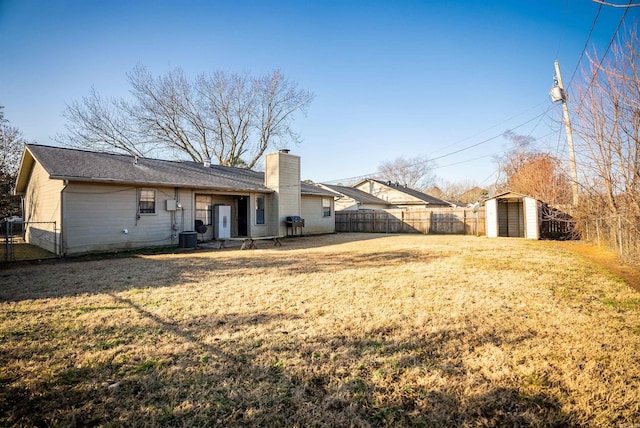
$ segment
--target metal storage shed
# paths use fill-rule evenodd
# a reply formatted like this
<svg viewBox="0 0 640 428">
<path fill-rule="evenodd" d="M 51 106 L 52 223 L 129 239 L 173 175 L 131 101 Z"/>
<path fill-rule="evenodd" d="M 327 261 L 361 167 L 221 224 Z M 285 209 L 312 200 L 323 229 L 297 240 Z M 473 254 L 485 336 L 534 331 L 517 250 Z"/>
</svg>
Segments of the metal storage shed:
<svg viewBox="0 0 640 428">
<path fill-rule="evenodd" d="M 495 196 L 485 201 L 485 216 L 487 237 L 518 237 L 530 239 L 540 239 L 540 227 L 542 216 L 541 208 L 542 202 L 529 196 L 513 192 L 506 192 Z"/>
</svg>

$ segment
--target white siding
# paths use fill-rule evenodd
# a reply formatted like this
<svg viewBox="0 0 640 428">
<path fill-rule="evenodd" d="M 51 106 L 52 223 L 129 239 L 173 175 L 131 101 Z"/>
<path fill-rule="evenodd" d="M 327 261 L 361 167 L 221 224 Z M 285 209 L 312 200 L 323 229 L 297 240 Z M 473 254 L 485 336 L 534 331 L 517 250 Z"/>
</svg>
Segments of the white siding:
<svg viewBox="0 0 640 428">
<path fill-rule="evenodd" d="M 346 211 L 369 210 L 383 210 L 388 208 L 388 204 L 379 204 L 357 203 L 353 198 L 342 197 L 334 200 L 335 211 Z"/>
<path fill-rule="evenodd" d="M 42 166 L 36 162 L 33 167 L 24 197 L 24 220 L 28 222 L 25 233 L 25 238 L 27 242 L 58 254 L 60 246 L 61 210 L 61 192 L 65 184 L 60 180 L 52 180 Z"/>
<path fill-rule="evenodd" d="M 190 189 L 183 189 L 181 188 L 176 191 L 177 199 L 181 206 L 181 209 L 176 210 L 174 217 L 174 222 L 175 226 L 173 235 L 177 235 L 182 231 L 190 231 L 194 230 L 195 213 L 194 208 L 194 192 Z M 174 239 L 177 244 L 177 236 Z"/>
<path fill-rule="evenodd" d="M 303 234 L 310 234 L 335 233 L 335 215 L 333 203 L 333 197 L 326 197 L 332 201 L 331 216 L 327 217 L 323 217 L 323 210 L 322 203 L 323 197 L 311 195 L 304 195 L 301 200 L 302 206 L 302 212 L 301 216 L 305 219 L 305 226 L 303 229 Z"/>
<path fill-rule="evenodd" d="M 183 205 L 183 210 L 169 211 L 165 209 L 167 199 L 176 199 L 176 191 L 172 188 L 162 188 L 144 187 L 156 191 L 156 214 L 138 214 L 138 188 L 130 186 L 86 184 L 82 183 L 70 183 L 63 193 L 64 213 L 64 236 L 63 251 L 68 254 L 82 253 L 96 251 L 108 251 L 151 246 L 176 244 L 179 231 L 183 229 L 193 230 L 192 223 L 193 213 L 188 209 L 192 203 L 185 204 L 188 199 L 181 197 L 180 201 Z"/>
<path fill-rule="evenodd" d="M 412 205 L 419 204 L 426 204 L 424 201 L 388 186 L 375 181 L 367 180 L 354 188 L 361 190 L 388 202 L 395 205 L 403 205 L 408 204 Z"/>
<path fill-rule="evenodd" d="M 498 237 L 498 226 L 497 203 L 497 199 L 491 199 L 486 201 L 485 206 L 485 212 L 486 234 L 487 237 Z"/>
<path fill-rule="evenodd" d="M 345 197 L 340 197 L 342 198 L 334 199 L 334 206 L 337 211 L 354 211 L 359 209 L 359 205 L 354 199 Z"/>
<path fill-rule="evenodd" d="M 524 197 L 525 209 L 525 214 L 526 224 L 525 237 L 529 239 L 539 239 L 539 233 L 538 210 L 538 200 L 528 197 Z"/>
</svg>

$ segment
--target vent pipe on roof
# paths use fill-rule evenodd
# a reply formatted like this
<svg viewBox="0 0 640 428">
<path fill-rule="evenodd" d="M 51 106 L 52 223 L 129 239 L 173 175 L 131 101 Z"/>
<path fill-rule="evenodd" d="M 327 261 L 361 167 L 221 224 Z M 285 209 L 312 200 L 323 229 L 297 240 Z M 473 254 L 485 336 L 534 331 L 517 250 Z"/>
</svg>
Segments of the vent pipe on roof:
<svg viewBox="0 0 640 428">
<path fill-rule="evenodd" d="M 138 165 L 138 160 L 139 158 L 136 154 L 134 157 L 134 161 L 133 163 L 134 165 Z"/>
<path fill-rule="evenodd" d="M 209 159 L 205 159 L 203 162 L 203 166 L 207 168 L 209 168 L 211 165 L 211 160 Z"/>
<path fill-rule="evenodd" d="M 280 149 L 279 152 L 281 153 L 288 154 L 290 151 L 290 149 Z"/>
</svg>

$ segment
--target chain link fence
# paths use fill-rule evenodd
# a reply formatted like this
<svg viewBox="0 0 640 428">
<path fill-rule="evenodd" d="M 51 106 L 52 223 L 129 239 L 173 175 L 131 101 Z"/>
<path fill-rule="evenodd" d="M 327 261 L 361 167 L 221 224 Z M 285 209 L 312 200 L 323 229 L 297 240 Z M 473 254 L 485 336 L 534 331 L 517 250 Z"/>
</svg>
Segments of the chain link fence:
<svg viewBox="0 0 640 428">
<path fill-rule="evenodd" d="M 636 216 L 630 217 L 620 215 L 616 216 L 584 219 L 578 220 L 576 227 L 580 233 L 583 240 L 593 243 L 599 246 L 604 246 L 617 253 L 624 260 L 636 264 L 640 264 L 640 217 Z"/>
<path fill-rule="evenodd" d="M 57 230 L 55 222 L 27 222 L 7 220 L 2 220 L 0 223 L 0 262 L 9 262 L 23 260 L 37 260 L 57 257 L 56 250 L 58 247 L 59 231 Z"/>
</svg>

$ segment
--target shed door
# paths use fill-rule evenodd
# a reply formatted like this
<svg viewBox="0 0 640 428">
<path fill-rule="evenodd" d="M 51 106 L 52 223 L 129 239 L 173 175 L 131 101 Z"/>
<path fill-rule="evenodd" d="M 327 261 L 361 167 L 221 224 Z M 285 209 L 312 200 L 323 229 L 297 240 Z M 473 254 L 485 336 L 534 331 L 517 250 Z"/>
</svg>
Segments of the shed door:
<svg viewBox="0 0 640 428">
<path fill-rule="evenodd" d="M 499 237 L 524 237 L 524 225 L 523 204 L 521 200 L 500 200 L 498 203 L 498 219 Z"/>
</svg>

